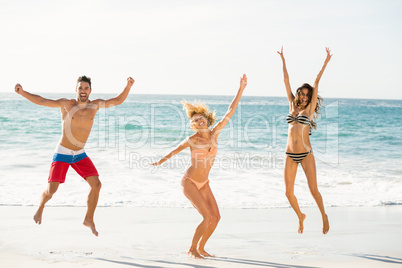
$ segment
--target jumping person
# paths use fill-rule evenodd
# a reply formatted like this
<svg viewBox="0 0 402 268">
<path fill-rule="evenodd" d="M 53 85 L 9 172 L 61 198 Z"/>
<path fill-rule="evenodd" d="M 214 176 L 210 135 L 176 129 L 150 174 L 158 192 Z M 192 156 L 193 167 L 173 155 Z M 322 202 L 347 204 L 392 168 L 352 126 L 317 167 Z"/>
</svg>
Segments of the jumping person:
<svg viewBox="0 0 402 268">
<path fill-rule="evenodd" d="M 188 253 L 191 257 L 195 258 L 212 257 L 204 248 L 206 243 L 214 231 L 220 219 L 220 215 L 217 203 L 209 185 L 209 172 L 213 165 L 218 149 L 218 137 L 222 130 L 228 123 L 235 111 L 241 98 L 243 92 L 247 84 L 247 78 L 245 74 L 240 78 L 240 87 L 228 110 L 222 120 L 213 128 L 216 116 L 215 113 L 210 111 L 207 105 L 200 102 L 192 104 L 182 101 L 183 105 L 191 124 L 191 129 L 196 133 L 187 138 L 177 146 L 174 150 L 152 165 L 159 165 L 188 147 L 190 147 L 191 157 L 191 165 L 187 170 L 181 181 L 184 194 L 201 215 L 203 219 L 196 229 Z"/>
<path fill-rule="evenodd" d="M 55 100 L 44 98 L 38 95 L 35 95 L 23 90 L 23 88 L 19 83 L 15 87 L 15 92 L 19 94 L 35 104 L 53 108 L 60 108 L 62 117 L 62 133 L 60 141 L 56 148 L 50 170 L 47 188 L 41 195 L 39 207 L 34 216 L 34 222 L 41 225 L 42 219 L 42 215 L 45 205 L 52 197 L 59 187 L 60 183 L 64 183 L 67 171 L 70 165 L 74 168 L 78 174 L 84 178 L 90 186 L 90 190 L 87 201 L 87 210 L 83 224 L 91 229 L 94 235 L 98 236 L 94 221 L 94 213 L 97 205 L 101 184 L 98 173 L 94 165 L 90 159 L 85 153 L 84 148 L 91 131 L 95 116 L 99 108 L 109 108 L 123 103 L 127 97 L 135 81 L 130 76 L 127 80 L 127 84 L 122 93 L 115 97 L 107 100 L 99 99 L 90 101 L 89 96 L 92 90 L 91 85 L 91 78 L 84 76 L 80 76 L 77 81 L 76 90 L 77 95 L 76 99 L 69 99 L 63 98 Z"/>
<path fill-rule="evenodd" d="M 289 104 L 289 113 L 286 118 L 287 122 L 289 123 L 288 138 L 286 149 L 286 157 L 284 171 L 284 179 L 286 187 L 286 195 L 291 206 L 297 214 L 299 221 L 298 233 L 303 233 L 304 226 L 303 223 L 306 217 L 301 211 L 294 193 L 294 187 L 298 164 L 300 163 L 307 178 L 309 188 L 311 193 L 317 204 L 322 216 L 323 226 L 322 232 L 325 234 L 329 232 L 329 223 L 328 218 L 325 212 L 322 196 L 318 190 L 316 172 L 315 160 L 309 138 L 311 128 L 316 128 L 316 122 L 314 121 L 317 117 L 322 99 L 318 94 L 318 84 L 325 69 L 332 56 L 328 47 L 326 49 L 327 55 L 323 65 L 314 82 L 313 86 L 306 83 L 297 89 L 296 96 L 292 94 L 282 46 L 281 51 L 277 53 L 282 57 L 284 80 Z"/>
</svg>

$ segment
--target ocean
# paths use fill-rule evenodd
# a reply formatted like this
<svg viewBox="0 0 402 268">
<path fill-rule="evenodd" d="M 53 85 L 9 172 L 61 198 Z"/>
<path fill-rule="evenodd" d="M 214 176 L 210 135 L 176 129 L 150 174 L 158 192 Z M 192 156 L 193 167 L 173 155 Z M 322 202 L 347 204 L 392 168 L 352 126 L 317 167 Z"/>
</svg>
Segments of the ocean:
<svg viewBox="0 0 402 268">
<path fill-rule="evenodd" d="M 99 110 L 89 139 L 85 149 L 100 173 L 102 188 L 98 205 L 111 207 L 120 206 L 149 207 L 192 207 L 181 191 L 180 181 L 190 162 L 190 154 L 188 148 L 158 167 L 148 165 L 172 150 L 184 139 L 193 133 L 180 103 L 184 99 L 188 101 L 201 100 L 208 104 L 212 110 L 216 110 L 219 121 L 225 113 L 234 96 L 221 96 L 141 95 L 131 94 L 122 105 L 112 108 Z M 402 100 L 346 99 L 324 99 L 324 106 L 317 122 L 318 127 L 310 137 L 316 161 L 318 186 L 323 197 L 325 206 L 377 206 L 402 204 L 402 112 Z M 289 109 L 286 97 L 264 97 L 244 96 L 233 118 L 219 137 L 219 148 L 215 163 L 210 173 L 210 185 L 220 207 L 229 208 L 264 208 L 289 207 L 285 192 L 283 173 L 288 126 L 285 119 Z M 48 174 L 54 150 L 61 136 L 61 117 L 59 109 L 38 106 L 14 93 L 0 93 L 0 205 L 38 206 L 41 194 L 47 185 Z M 86 206 L 88 187 L 86 182 L 70 168 L 65 182 L 47 205 L 52 206 Z M 295 187 L 295 193 L 302 208 L 316 205 L 310 194 L 304 172 L 299 164 Z M 42 96 L 55 99 L 64 97 L 75 98 L 75 94 L 43 94 Z M 91 99 L 115 97 L 111 95 L 91 94 Z"/>
</svg>

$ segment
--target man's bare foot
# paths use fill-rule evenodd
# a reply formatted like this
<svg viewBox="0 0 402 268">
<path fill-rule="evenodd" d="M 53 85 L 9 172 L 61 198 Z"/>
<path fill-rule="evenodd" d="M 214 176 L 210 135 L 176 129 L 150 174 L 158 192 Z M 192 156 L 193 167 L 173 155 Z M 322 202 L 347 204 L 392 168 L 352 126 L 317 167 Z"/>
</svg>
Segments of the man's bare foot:
<svg viewBox="0 0 402 268">
<path fill-rule="evenodd" d="M 38 209 L 35 214 L 33 218 L 36 224 L 40 225 L 41 223 L 42 218 L 43 208 L 38 208 Z"/>
<path fill-rule="evenodd" d="M 190 249 L 187 253 L 189 256 L 195 259 L 204 259 L 204 257 L 200 255 L 197 251 L 198 250 L 193 249 L 195 250 Z"/>
<path fill-rule="evenodd" d="M 327 234 L 329 230 L 329 222 L 328 217 L 325 213 L 325 216 L 323 218 L 323 234 Z"/>
<path fill-rule="evenodd" d="M 302 214 L 302 219 L 300 220 L 299 218 L 299 226 L 298 233 L 301 234 L 303 233 L 304 227 L 303 223 L 306 217 L 306 215 L 304 214 Z"/>
<path fill-rule="evenodd" d="M 85 219 L 83 223 L 83 225 L 89 227 L 94 235 L 97 236 L 98 236 L 98 233 L 95 227 L 95 225 L 93 221 L 94 220 Z"/>
<path fill-rule="evenodd" d="M 215 257 L 215 255 L 212 255 L 208 253 L 203 249 L 197 249 L 197 252 L 204 257 Z"/>
</svg>

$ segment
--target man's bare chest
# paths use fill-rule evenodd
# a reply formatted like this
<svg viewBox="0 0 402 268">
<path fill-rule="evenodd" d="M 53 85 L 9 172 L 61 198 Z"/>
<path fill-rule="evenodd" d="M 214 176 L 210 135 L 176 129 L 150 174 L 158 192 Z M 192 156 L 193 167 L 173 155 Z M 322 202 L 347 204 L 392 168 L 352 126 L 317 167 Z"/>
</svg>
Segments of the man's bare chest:
<svg viewBox="0 0 402 268">
<path fill-rule="evenodd" d="M 63 114 L 63 119 L 66 120 L 73 122 L 89 122 L 93 121 L 93 120 L 96 115 L 97 111 L 96 107 L 92 106 L 82 107 L 76 106 L 72 106 L 74 107 L 69 107 L 64 109 Z"/>
</svg>

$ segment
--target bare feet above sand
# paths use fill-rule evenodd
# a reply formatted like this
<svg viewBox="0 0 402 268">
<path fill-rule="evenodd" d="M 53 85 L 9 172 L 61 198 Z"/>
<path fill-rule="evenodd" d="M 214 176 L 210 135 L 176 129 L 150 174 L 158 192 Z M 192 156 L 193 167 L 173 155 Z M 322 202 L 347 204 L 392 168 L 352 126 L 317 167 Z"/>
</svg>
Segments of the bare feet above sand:
<svg viewBox="0 0 402 268">
<path fill-rule="evenodd" d="M 196 249 L 188 249 L 190 250 L 186 253 L 191 257 L 197 259 L 203 259 L 204 257 L 200 255 Z"/>
<path fill-rule="evenodd" d="M 304 227 L 303 223 L 306 217 L 306 215 L 304 214 L 302 214 L 302 218 L 300 219 L 299 220 L 299 226 L 298 233 L 301 234 L 303 233 Z"/>
<path fill-rule="evenodd" d="M 204 257 L 215 257 L 215 255 L 212 255 L 208 253 L 203 249 L 197 249 L 197 252 Z"/>
<path fill-rule="evenodd" d="M 323 234 L 327 234 L 329 230 L 329 222 L 328 217 L 325 213 L 325 216 L 323 218 Z"/>
<path fill-rule="evenodd" d="M 85 219 L 83 223 L 83 225 L 89 227 L 94 235 L 97 236 L 98 236 L 98 233 L 95 227 L 94 221 L 89 219 Z"/>
<path fill-rule="evenodd" d="M 43 208 L 38 208 L 38 209 L 35 214 L 33 218 L 36 224 L 40 225 L 41 223 L 42 218 Z"/>
</svg>

